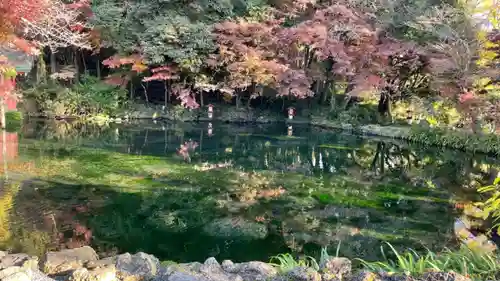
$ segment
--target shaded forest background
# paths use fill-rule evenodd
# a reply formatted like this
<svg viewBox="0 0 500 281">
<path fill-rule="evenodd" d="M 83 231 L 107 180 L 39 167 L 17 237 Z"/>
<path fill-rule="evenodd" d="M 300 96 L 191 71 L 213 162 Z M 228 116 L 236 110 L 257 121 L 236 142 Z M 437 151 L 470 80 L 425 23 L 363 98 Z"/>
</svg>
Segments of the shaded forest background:
<svg viewBox="0 0 500 281">
<path fill-rule="evenodd" d="M 465 128 L 476 131 L 495 131 L 499 120 L 499 93 L 498 2 L 493 0 L 479 1 L 394 1 L 390 0 L 370 1 L 265 1 L 261 0 L 241 1 L 216 0 L 182 1 L 108 1 L 94 0 L 67 4 L 80 12 L 79 22 L 69 25 L 68 29 L 84 37 L 84 44 L 46 45 L 25 85 L 23 94 L 27 110 L 48 115 L 64 116 L 84 114 L 103 114 L 112 116 L 125 107 L 140 103 L 150 106 L 161 104 L 166 106 L 177 105 L 190 109 L 204 108 L 208 104 L 232 105 L 237 108 L 252 107 L 266 108 L 283 113 L 292 105 L 304 116 L 315 115 L 348 123 L 359 121 L 364 123 L 391 122 L 395 119 L 425 120 L 430 124 Z"/>
</svg>

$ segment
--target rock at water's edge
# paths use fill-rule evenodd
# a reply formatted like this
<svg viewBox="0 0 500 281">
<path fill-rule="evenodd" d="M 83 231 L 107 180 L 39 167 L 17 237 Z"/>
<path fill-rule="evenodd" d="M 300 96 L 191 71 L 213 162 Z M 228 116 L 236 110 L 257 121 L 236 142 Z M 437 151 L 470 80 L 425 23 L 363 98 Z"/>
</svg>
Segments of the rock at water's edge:
<svg viewBox="0 0 500 281">
<path fill-rule="evenodd" d="M 322 281 L 326 281 L 343 280 L 347 276 L 351 274 L 352 265 L 350 260 L 346 258 L 340 257 L 332 257 L 327 259 L 320 265 L 320 269 L 322 278 Z"/>
<path fill-rule="evenodd" d="M 140 280 L 149 279 L 155 276 L 158 272 L 160 268 L 160 264 L 159 260 L 155 257 L 151 255 L 140 252 L 133 255 L 129 253 L 123 254 L 116 257 L 116 268 L 119 278 L 129 281 L 136 280 Z"/>
<path fill-rule="evenodd" d="M 288 272 L 285 276 L 286 280 L 293 281 L 321 281 L 321 277 L 319 273 L 315 270 L 311 268 L 299 266 L 295 268 Z"/>
<path fill-rule="evenodd" d="M 66 274 L 73 270 L 77 269 L 82 267 L 84 263 L 91 261 L 98 261 L 98 256 L 94 249 L 88 246 L 84 246 L 84 247 L 72 249 L 68 249 L 57 252 L 48 252 L 45 256 L 43 260 L 42 268 L 45 273 L 51 275 Z"/>
</svg>

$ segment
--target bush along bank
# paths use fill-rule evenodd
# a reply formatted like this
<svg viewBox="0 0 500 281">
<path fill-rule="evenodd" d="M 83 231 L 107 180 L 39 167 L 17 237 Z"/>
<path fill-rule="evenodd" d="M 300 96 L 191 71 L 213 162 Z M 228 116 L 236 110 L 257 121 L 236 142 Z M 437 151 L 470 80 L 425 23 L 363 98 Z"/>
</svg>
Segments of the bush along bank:
<svg viewBox="0 0 500 281">
<path fill-rule="evenodd" d="M 306 263 L 289 264 L 286 268 L 283 263 L 279 265 L 255 261 L 239 263 L 234 263 L 229 260 L 225 260 L 220 263 L 214 258 L 208 258 L 204 263 L 194 262 L 181 264 L 169 263 L 162 263 L 155 257 L 146 253 L 126 254 L 100 259 L 94 250 L 87 246 L 83 247 L 47 253 L 40 259 L 24 254 L 10 254 L 0 251 L 0 279 L 10 281 L 42 280 L 107 281 L 121 280 L 125 281 L 140 280 L 173 281 L 335 281 L 470 281 L 468 277 L 452 272 L 429 271 L 419 277 L 414 278 L 405 274 L 398 274 L 387 272 L 353 271 L 350 259 L 335 257 L 329 257 L 316 266 Z"/>
<path fill-rule="evenodd" d="M 318 120 L 313 118 L 309 124 L 332 129 L 341 129 L 349 131 L 354 134 L 369 136 L 378 136 L 408 141 L 434 147 L 443 147 L 466 151 L 486 153 L 498 156 L 500 155 L 500 135 L 492 133 L 473 133 L 458 129 L 454 130 L 445 128 L 420 126 L 416 125 L 410 126 L 395 125 L 383 126 L 375 124 L 371 124 L 354 126 L 350 124 L 343 124 L 325 120 Z"/>
</svg>

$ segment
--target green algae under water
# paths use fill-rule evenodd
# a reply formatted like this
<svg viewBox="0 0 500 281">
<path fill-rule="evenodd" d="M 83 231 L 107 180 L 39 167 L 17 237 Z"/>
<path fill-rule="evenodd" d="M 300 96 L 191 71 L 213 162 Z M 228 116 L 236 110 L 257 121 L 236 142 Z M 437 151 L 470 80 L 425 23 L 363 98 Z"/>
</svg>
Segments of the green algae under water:
<svg viewBox="0 0 500 281">
<path fill-rule="evenodd" d="M 285 252 L 317 256 L 321 247 L 328 246 L 333 253 L 341 240 L 340 255 L 374 260 L 383 258 L 379 248 L 386 241 L 400 248 L 439 250 L 457 245 L 452 226 L 460 211 L 454 209 L 454 202 L 476 199 L 475 188 L 490 181 L 498 172 L 500 161 L 491 157 L 372 138 L 362 138 L 339 132 L 299 126 L 294 128 L 294 138 L 286 137 L 288 127 L 284 124 L 245 126 L 214 123 L 212 135 L 208 133 L 207 123 L 143 123 L 102 127 L 96 125 L 60 122 L 50 123 L 31 121 L 18 133 L 9 133 L 7 149 L 2 175 L 7 178 L 0 190 L 0 248 L 40 255 L 46 251 L 90 245 L 104 256 L 125 252 L 145 251 L 165 260 L 180 262 L 201 261 L 210 256 L 238 261 L 267 260 L 274 255 Z"/>
</svg>

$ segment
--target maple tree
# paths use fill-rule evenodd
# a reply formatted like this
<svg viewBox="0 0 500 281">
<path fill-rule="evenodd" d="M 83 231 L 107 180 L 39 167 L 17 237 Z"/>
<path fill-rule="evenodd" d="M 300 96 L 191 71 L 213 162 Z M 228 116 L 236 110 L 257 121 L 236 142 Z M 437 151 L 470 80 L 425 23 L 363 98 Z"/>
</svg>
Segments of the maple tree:
<svg viewBox="0 0 500 281">
<path fill-rule="evenodd" d="M 120 1 L 96 1 L 94 11 L 103 40 L 109 46 L 115 47 L 120 54 L 129 54 L 110 58 L 104 64 L 124 72 L 112 74 L 108 79 L 122 84 L 134 75 L 140 75 L 142 82 L 161 81 L 165 83 L 165 94 L 175 94 L 189 109 L 198 107 L 197 96 L 203 104 L 201 91 L 236 97 L 236 105 L 243 96 L 250 100 L 260 96 L 297 99 L 316 98 L 334 100 L 338 84 L 348 84 L 345 93 L 348 99 L 359 100 L 365 97 L 377 98 L 379 112 L 391 116 L 391 103 L 414 96 L 425 98 L 438 96 L 456 104 L 465 115 L 480 107 L 496 113 L 495 103 L 487 99 L 477 100 L 479 89 L 465 95 L 478 76 L 489 77 L 488 86 L 498 81 L 494 76 L 498 64 L 491 58 L 487 67 L 473 67 L 480 49 L 474 37 L 478 30 L 461 8 L 439 1 L 422 1 L 430 5 L 421 5 L 407 0 L 403 6 L 394 1 L 372 1 L 368 3 L 362 0 L 319 2 L 307 0 L 299 1 L 265 1 L 255 6 L 248 1 L 241 10 L 232 2 L 224 3 L 216 2 L 212 7 L 202 0 L 193 1 L 189 7 L 197 6 L 195 12 L 189 12 L 183 3 L 174 1 L 171 7 L 162 6 L 160 1 L 143 2 L 130 0 L 124 8 Z M 162 12 L 151 13 L 156 8 Z"/>
<path fill-rule="evenodd" d="M 346 5 L 340 3 L 317 8 L 310 18 L 290 27 L 283 25 L 284 18 L 277 12 L 274 19 L 261 22 L 254 22 L 241 19 L 224 22 L 215 26 L 215 34 L 219 49 L 218 53 L 212 56 L 211 64 L 227 70 L 227 85 L 244 90 L 255 84 L 275 89 L 278 96 L 293 96 L 299 98 L 306 98 L 318 94 L 311 90 L 314 83 L 324 85 L 321 91 L 325 91 L 335 79 L 343 79 L 355 82 L 348 94 L 355 95 L 372 88 L 389 87 L 381 82 L 385 81 L 380 74 L 389 71 L 389 58 L 409 48 L 400 42 L 387 36 L 383 36 L 369 22 L 365 15 Z"/>
</svg>

